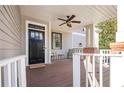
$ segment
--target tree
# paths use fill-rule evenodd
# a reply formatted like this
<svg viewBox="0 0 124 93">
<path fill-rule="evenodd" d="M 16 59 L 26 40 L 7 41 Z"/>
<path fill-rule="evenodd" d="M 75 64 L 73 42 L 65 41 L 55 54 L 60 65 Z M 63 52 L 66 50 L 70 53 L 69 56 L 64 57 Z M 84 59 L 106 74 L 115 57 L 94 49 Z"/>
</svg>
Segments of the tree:
<svg viewBox="0 0 124 93">
<path fill-rule="evenodd" d="M 112 18 L 110 19 L 105 21 L 97 24 L 96 27 L 97 28 L 101 30 L 101 32 L 99 34 L 99 48 L 103 49 L 110 48 L 110 46 L 109 48 L 110 43 L 115 42 L 117 27 L 117 18 Z"/>
</svg>

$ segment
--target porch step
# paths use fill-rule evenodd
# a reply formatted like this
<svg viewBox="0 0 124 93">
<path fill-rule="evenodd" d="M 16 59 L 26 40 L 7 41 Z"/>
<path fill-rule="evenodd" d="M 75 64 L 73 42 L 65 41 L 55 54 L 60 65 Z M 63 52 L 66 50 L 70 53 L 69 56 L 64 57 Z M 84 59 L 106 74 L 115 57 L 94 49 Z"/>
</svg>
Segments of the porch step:
<svg viewBox="0 0 124 93">
<path fill-rule="evenodd" d="M 37 68 L 41 68 L 47 66 L 44 64 L 38 63 L 40 64 L 35 64 L 29 65 L 30 69 Z"/>
</svg>

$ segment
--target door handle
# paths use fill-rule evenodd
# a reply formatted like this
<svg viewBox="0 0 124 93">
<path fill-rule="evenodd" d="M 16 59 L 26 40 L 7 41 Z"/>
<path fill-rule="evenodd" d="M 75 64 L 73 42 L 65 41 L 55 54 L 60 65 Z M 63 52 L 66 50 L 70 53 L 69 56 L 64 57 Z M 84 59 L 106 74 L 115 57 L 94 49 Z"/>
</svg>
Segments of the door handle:
<svg viewBox="0 0 124 93">
<path fill-rule="evenodd" d="M 43 47 L 43 50 L 48 49 L 45 47 Z"/>
</svg>

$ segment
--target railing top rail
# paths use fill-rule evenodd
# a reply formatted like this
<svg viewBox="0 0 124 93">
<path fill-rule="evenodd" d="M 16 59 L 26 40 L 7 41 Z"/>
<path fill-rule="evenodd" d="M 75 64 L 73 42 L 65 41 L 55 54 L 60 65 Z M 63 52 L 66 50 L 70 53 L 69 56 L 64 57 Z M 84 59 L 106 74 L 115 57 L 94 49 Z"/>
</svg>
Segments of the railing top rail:
<svg viewBox="0 0 124 93">
<path fill-rule="evenodd" d="M 102 54 L 90 53 L 73 53 L 73 55 L 88 56 L 102 56 L 100 57 L 104 56 L 117 57 L 123 57 L 124 55 L 124 54 Z"/>
<path fill-rule="evenodd" d="M 80 49 L 85 48 L 87 47 L 74 47 L 71 49 L 75 49 L 80 48 L 78 49 L 82 48 Z M 101 49 L 106 50 L 111 50 L 111 48 L 102 48 L 98 50 L 103 50 Z"/>
<path fill-rule="evenodd" d="M 111 49 L 98 49 L 101 51 L 111 51 Z"/>
<path fill-rule="evenodd" d="M 17 60 L 27 57 L 25 55 L 22 55 L 14 57 L 1 60 L 0 61 L 0 66 L 7 65 L 5 64 L 11 63 L 16 60 Z"/>
<path fill-rule="evenodd" d="M 101 50 L 112 50 L 110 49 L 98 49 Z"/>
</svg>

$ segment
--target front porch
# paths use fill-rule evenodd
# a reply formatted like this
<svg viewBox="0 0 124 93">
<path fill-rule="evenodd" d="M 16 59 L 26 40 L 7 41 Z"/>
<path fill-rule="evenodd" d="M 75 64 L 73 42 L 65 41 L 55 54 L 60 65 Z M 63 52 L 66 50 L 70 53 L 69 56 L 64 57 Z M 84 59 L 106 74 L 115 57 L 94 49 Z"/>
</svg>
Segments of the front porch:
<svg viewBox="0 0 124 93">
<path fill-rule="evenodd" d="M 57 60 L 53 62 L 52 63 L 52 64 L 45 65 L 47 66 L 42 68 L 30 69 L 28 66 L 27 69 L 27 86 L 30 87 L 73 87 L 73 64 L 72 59 L 64 59 L 62 60 Z M 110 67 L 107 67 L 103 66 L 103 87 L 109 87 L 110 85 L 109 78 L 110 80 Z M 82 61 L 81 63 L 81 87 L 86 87 L 85 70 L 83 63 Z M 99 82 L 99 67 L 97 63 L 96 65 L 96 77 L 98 80 Z"/>
<path fill-rule="evenodd" d="M 124 76 L 119 72 L 123 72 L 123 58 L 124 44 L 120 43 L 117 47 L 115 43 L 115 45 L 111 47 L 112 52 L 107 51 L 101 54 L 98 43 L 99 39 L 98 37 L 100 31 L 94 26 L 99 22 L 101 22 L 117 16 L 117 6 L 111 5 L 107 6 L 105 5 L 101 6 L 97 5 L 93 6 L 92 5 L 84 6 L 25 6 L 0 6 L 0 86 L 9 87 L 27 87 L 25 86 L 32 87 L 73 87 L 71 86 L 78 87 L 102 87 L 119 86 L 123 86 L 124 82 Z M 41 68 L 30 69 L 29 66 L 38 63 L 46 65 L 45 67 Z M 117 31 L 117 36 L 116 38 L 118 42 L 123 42 L 123 38 L 120 40 L 119 36 L 122 36 L 123 31 Z M 84 48 L 95 48 L 99 50 L 99 52 L 93 52 L 88 49 L 88 54 L 83 51 Z M 66 25 L 61 26 L 61 21 L 64 20 Z M 80 23 L 82 24 L 72 25 L 70 24 L 74 22 Z M 74 50 L 70 55 L 68 52 L 70 49 Z M 72 20 L 75 16 L 78 19 Z M 96 80 L 97 80 L 98 86 L 96 86 Z M 115 78 L 117 74 L 119 77 Z M 82 56 L 85 58 L 82 60 Z M 65 21 L 66 17 L 68 20 Z M 90 63 L 90 66 L 87 64 Z M 39 10 L 43 12 L 39 12 Z M 71 58 L 73 59 L 66 59 Z"/>
</svg>

